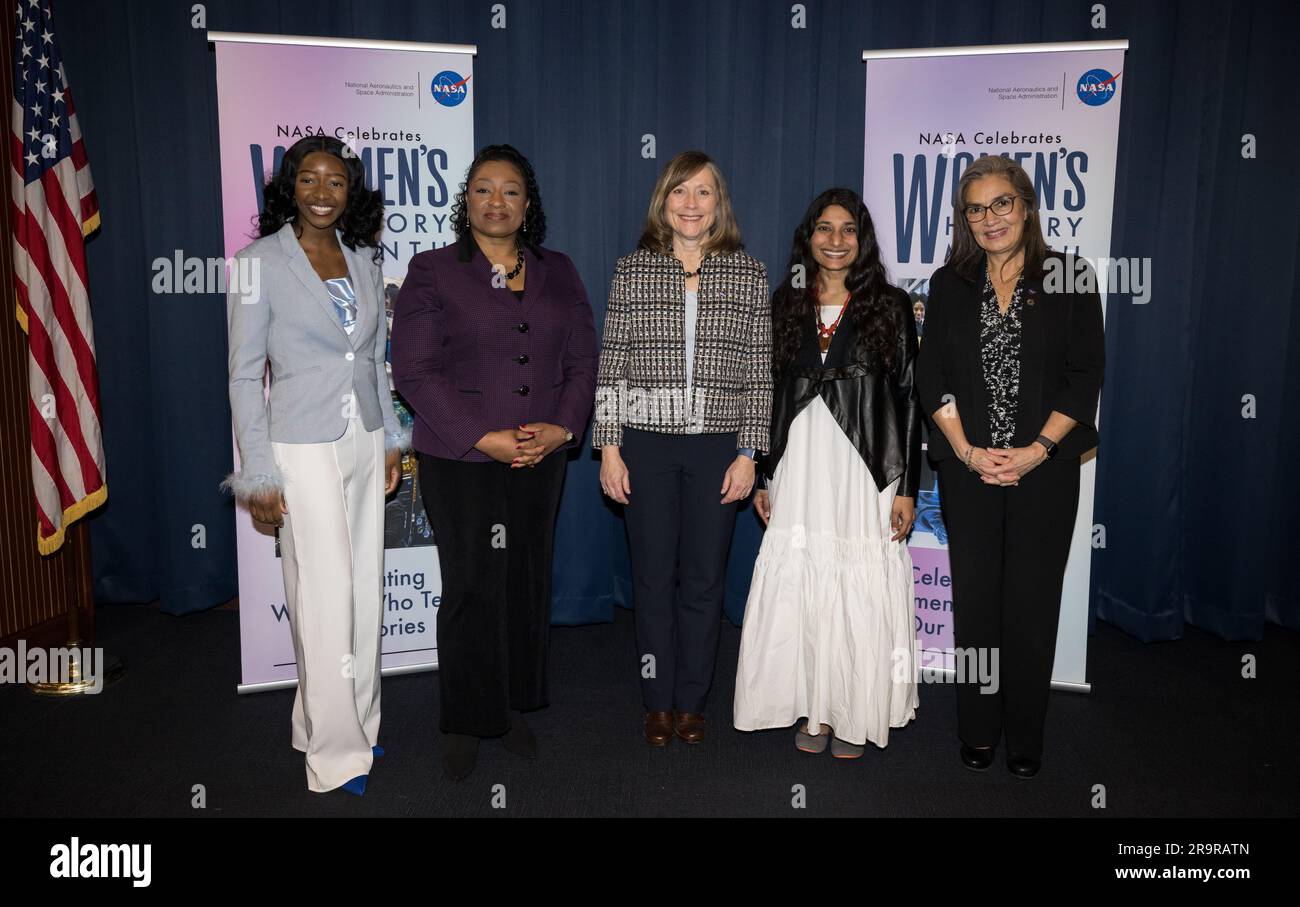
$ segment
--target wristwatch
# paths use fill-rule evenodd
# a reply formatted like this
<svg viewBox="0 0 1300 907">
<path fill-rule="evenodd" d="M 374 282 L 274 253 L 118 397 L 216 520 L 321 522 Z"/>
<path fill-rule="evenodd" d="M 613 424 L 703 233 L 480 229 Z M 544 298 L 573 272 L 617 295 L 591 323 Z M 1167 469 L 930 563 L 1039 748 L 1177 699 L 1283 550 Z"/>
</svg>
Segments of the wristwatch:
<svg viewBox="0 0 1300 907">
<path fill-rule="evenodd" d="M 738 453 L 745 456 L 749 457 L 751 459 L 755 459 L 756 450 L 752 448 L 738 448 Z"/>
<path fill-rule="evenodd" d="M 1035 440 L 1045 448 L 1046 452 L 1046 458 L 1051 459 L 1056 456 L 1058 449 L 1057 443 L 1045 436 L 1040 434 Z"/>
</svg>

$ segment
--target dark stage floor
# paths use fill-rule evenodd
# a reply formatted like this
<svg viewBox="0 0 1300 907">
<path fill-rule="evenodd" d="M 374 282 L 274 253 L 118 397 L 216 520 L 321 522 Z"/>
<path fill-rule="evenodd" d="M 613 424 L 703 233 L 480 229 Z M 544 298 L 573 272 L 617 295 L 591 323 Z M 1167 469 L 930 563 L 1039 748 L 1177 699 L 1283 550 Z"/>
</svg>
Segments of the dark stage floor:
<svg viewBox="0 0 1300 907">
<path fill-rule="evenodd" d="M 0 814 L 12 816 L 925 816 L 1293 816 L 1300 812 L 1300 734 L 1296 723 L 1300 635 L 1269 626 L 1261 643 L 1225 643 L 1190 627 L 1183 641 L 1144 645 L 1101 623 L 1088 648 L 1092 694 L 1053 693 L 1048 719 L 1046 756 L 1041 774 L 1031 782 L 1013 778 L 1001 762 L 983 776 L 966 771 L 958 761 L 953 687 L 925 684 L 917 720 L 856 762 L 798 753 L 790 730 L 746 734 L 731 730 L 729 718 L 740 631 L 724 622 L 707 742 L 652 749 L 643 744 L 631 615 L 621 611 L 613 624 L 553 630 L 550 708 L 529 716 L 542 752 L 534 764 L 507 753 L 498 741 L 484 741 L 475 774 L 458 784 L 447 781 L 440 768 L 435 675 L 428 673 L 384 679 L 382 742 L 389 752 L 376 765 L 365 797 L 307 792 L 302 756 L 290 748 L 291 690 L 238 696 L 238 615 L 229 609 L 173 619 L 150 607 L 102 607 L 98 613 L 99 644 L 126 662 L 125 678 L 96 696 L 73 700 L 40 699 L 21 687 L 0 685 Z M 1241 661 L 1246 652 L 1257 656 L 1258 679 L 1242 679 Z M 191 808 L 194 784 L 206 788 L 206 810 Z M 505 785 L 505 810 L 492 808 L 494 785 Z M 1107 807 L 1093 809 L 1094 785 L 1104 785 Z M 805 792 L 806 809 L 792 807 L 796 784 Z"/>
</svg>

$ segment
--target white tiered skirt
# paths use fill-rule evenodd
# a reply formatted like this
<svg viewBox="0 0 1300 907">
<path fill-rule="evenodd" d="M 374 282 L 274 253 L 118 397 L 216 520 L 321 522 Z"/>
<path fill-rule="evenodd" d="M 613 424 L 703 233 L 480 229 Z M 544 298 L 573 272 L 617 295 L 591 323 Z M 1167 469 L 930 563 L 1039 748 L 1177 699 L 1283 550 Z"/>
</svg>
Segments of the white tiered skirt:
<svg viewBox="0 0 1300 907">
<path fill-rule="evenodd" d="M 789 431 L 787 446 L 770 486 L 772 515 L 755 564 L 744 620 L 735 692 L 734 725 L 740 731 L 786 727 L 805 717 L 812 733 L 824 722 L 846 743 L 887 745 L 890 727 L 901 727 L 912 719 L 918 706 L 912 563 L 906 543 L 891 541 L 890 514 L 899 479 L 879 491 L 869 469 L 819 396 L 796 416 Z"/>
</svg>

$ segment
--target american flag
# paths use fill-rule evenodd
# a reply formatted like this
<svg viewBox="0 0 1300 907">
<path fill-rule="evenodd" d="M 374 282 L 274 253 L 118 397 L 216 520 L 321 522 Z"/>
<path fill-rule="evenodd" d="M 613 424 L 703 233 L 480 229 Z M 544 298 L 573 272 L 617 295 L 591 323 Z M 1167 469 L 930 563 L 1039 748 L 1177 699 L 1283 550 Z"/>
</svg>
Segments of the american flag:
<svg viewBox="0 0 1300 907">
<path fill-rule="evenodd" d="M 37 545 L 43 555 L 61 547 L 66 525 L 103 503 L 107 496 L 97 374 L 88 292 L 84 238 L 99 226 L 98 204 L 73 103 L 57 47 L 49 0 L 18 0 L 16 9 L 11 140 L 15 278 L 18 321 L 28 336 L 32 468 L 37 517 Z"/>
</svg>

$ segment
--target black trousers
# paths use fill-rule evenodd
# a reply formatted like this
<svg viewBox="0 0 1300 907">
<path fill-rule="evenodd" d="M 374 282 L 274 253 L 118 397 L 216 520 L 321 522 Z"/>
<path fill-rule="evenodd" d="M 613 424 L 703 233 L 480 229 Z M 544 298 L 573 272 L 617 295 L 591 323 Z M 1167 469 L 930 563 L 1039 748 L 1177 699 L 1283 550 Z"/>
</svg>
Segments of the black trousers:
<svg viewBox="0 0 1300 907">
<path fill-rule="evenodd" d="M 737 456 L 736 433 L 681 435 L 624 429 L 621 454 L 628 468 L 631 493 L 625 512 L 634 588 L 635 622 L 643 700 L 646 711 L 703 712 L 714 671 L 725 587 L 725 573 L 738 502 L 721 506 L 721 488 L 727 468 Z"/>
<path fill-rule="evenodd" d="M 960 739 L 973 748 L 997 745 L 1005 729 L 1007 754 L 1041 760 L 1045 719 L 1055 650 L 1063 578 L 1078 506 L 1080 459 L 1044 461 L 1012 488 L 987 485 L 955 458 L 939 463 L 940 499 L 948 533 L 953 592 L 954 643 L 958 650 L 997 654 L 997 693 L 982 693 L 979 677 L 958 674 L 957 700 Z"/>
<path fill-rule="evenodd" d="M 442 732 L 484 737 L 502 735 L 510 728 L 509 710 L 527 711 L 547 705 L 547 669 L 554 528 L 565 471 L 564 453 L 555 451 L 534 468 L 511 469 L 509 464 L 465 462 L 418 455 L 422 498 L 438 550 L 442 587 L 437 627 Z"/>
</svg>

